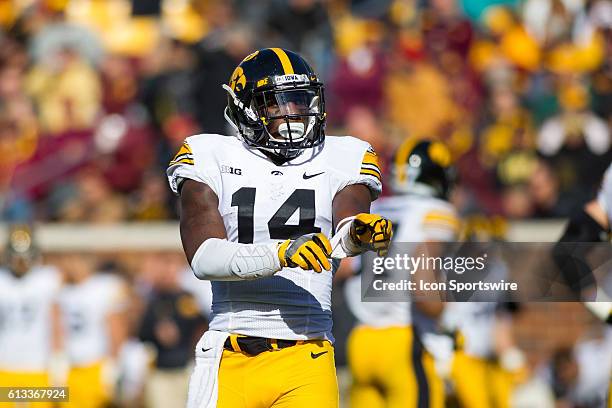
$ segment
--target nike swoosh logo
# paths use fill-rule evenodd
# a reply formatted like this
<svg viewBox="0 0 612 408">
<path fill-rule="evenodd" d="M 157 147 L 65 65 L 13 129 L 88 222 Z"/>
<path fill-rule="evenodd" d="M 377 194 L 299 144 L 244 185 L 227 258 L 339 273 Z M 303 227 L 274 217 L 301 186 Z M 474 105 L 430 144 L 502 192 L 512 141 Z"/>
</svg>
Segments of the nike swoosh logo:
<svg viewBox="0 0 612 408">
<path fill-rule="evenodd" d="M 303 179 L 309 179 L 315 177 L 324 173 L 325 172 L 319 172 L 321 173 L 317 173 L 309 175 L 308 176 L 305 172 L 303 175 Z"/>
<path fill-rule="evenodd" d="M 311 352 L 311 357 L 312 359 L 316 359 L 321 356 L 329 352 L 327 351 L 322 351 L 324 352 L 316 353 Z"/>
<path fill-rule="evenodd" d="M 205 352 L 206 352 L 212 349 L 213 348 L 207 348 L 209 349 L 202 348 L 202 351 Z"/>
</svg>

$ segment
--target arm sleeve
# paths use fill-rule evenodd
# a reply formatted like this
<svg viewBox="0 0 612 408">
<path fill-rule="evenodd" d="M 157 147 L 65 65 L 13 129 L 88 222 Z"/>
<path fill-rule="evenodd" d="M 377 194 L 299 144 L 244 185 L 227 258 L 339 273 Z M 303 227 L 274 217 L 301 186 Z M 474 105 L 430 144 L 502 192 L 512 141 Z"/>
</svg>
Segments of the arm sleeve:
<svg viewBox="0 0 612 408">
<path fill-rule="evenodd" d="M 232 242 L 225 239 L 209 238 L 203 242 L 196 252 L 191 263 L 195 276 L 203 280 L 218 280 L 222 281 L 247 280 L 271 276 L 282 269 L 275 244 L 244 244 Z"/>
<path fill-rule="evenodd" d="M 215 157 L 206 140 L 206 135 L 200 135 L 187 138 L 170 163 L 166 172 L 171 189 L 177 196 L 180 192 L 181 184 L 185 179 L 190 179 L 207 184 L 215 193 L 219 198 L 221 195 L 221 179 L 218 165 Z"/>
</svg>

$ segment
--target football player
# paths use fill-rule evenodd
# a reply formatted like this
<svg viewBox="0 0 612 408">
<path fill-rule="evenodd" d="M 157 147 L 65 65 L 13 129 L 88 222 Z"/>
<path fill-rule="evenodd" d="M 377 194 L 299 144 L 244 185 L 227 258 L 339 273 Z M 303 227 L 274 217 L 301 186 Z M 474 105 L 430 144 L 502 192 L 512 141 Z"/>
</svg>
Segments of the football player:
<svg viewBox="0 0 612 408">
<path fill-rule="evenodd" d="M 58 323 L 57 316 L 53 307 L 53 302 L 61 284 L 60 276 L 56 269 L 39 264 L 39 256 L 30 227 L 23 225 L 16 225 L 9 228 L 8 240 L 4 250 L 4 268 L 0 270 L 0 387 L 46 387 L 51 385 L 48 372 L 52 357 L 52 352 L 55 347 L 51 340 Z M 27 406 L 21 403 L 17 404 L 0 402 L 0 407 Z M 38 402 L 31 406 L 50 407 L 52 403 Z"/>
<path fill-rule="evenodd" d="M 518 304 L 498 301 L 501 297 L 492 296 L 484 293 L 477 294 L 468 301 L 447 302 L 440 320 L 445 332 L 458 333 L 460 347 L 456 347 L 451 366 L 448 390 L 452 400 L 457 401 L 460 407 L 509 407 L 513 390 L 526 374 L 525 359 L 522 352 L 515 346 L 511 323 L 510 313 L 518 310 Z M 505 220 L 497 216 L 489 218 L 482 215 L 473 215 L 465 218 L 462 223 L 461 237 L 463 241 L 480 243 L 476 244 L 481 252 L 487 246 L 493 246 L 505 238 L 507 228 Z M 486 280 L 495 281 L 507 277 L 508 267 L 503 260 L 494 255 L 488 258 L 486 265 Z"/>
<path fill-rule="evenodd" d="M 437 319 L 442 310 L 442 304 L 431 299 L 416 301 L 411 305 L 406 302 L 361 302 L 361 276 L 354 276 L 344 288 L 349 306 L 359 323 L 348 338 L 348 359 L 353 379 L 350 396 L 351 407 L 375 408 L 380 407 L 444 407 L 444 392 L 442 379 L 436 369 L 432 353 L 444 355 L 441 360 L 450 360 L 452 353 L 452 342 L 446 342 L 447 348 L 438 341 L 443 339 L 432 330 L 437 324 Z M 399 242 L 411 242 L 424 243 L 430 251 L 441 242 L 454 241 L 457 237 L 459 222 L 454 207 L 447 201 L 452 182 L 451 154 L 445 145 L 437 141 L 407 139 L 399 148 L 395 157 L 392 174 L 392 188 L 396 195 L 377 201 L 372 208 L 392 221 L 395 228 L 394 241 Z M 412 254 L 421 254 L 425 247 L 419 244 L 412 248 Z M 367 256 L 363 256 L 363 264 L 367 263 Z"/>
<path fill-rule="evenodd" d="M 116 360 L 127 336 L 127 322 L 125 314 L 128 300 L 127 289 L 123 280 L 115 275 L 107 274 L 96 274 L 93 257 L 83 254 L 66 254 L 62 261 L 62 268 L 65 275 L 65 284 L 60 293 L 58 301 L 63 329 L 63 345 L 70 368 L 67 378 L 67 385 L 70 390 L 70 397 L 66 407 L 95 408 L 106 406 L 112 401 L 116 379 Z"/>
<path fill-rule="evenodd" d="M 206 134 L 189 137 L 170 164 L 167 173 L 172 190 L 180 195 L 181 209 L 180 229 L 184 250 L 196 277 L 212 281 L 213 303 L 209 328 L 196 347 L 196 365 L 191 378 L 188 398 L 190 407 L 338 407 L 338 392 L 335 371 L 330 303 L 333 269 L 330 259 L 356 255 L 368 250 L 386 253 L 392 233 L 390 221 L 369 212 L 371 203 L 381 192 L 381 174 L 376 153 L 367 143 L 352 137 L 331 137 L 324 134 L 326 116 L 323 85 L 307 62 L 298 54 L 279 48 L 268 48 L 251 53 L 236 68 L 224 88 L 229 96 L 225 116 L 237 136 Z"/>
<path fill-rule="evenodd" d="M 461 406 L 479 408 L 493 407 L 506 408 L 511 407 L 511 398 L 514 388 L 526 375 L 526 361 L 522 351 L 515 347 L 510 320 L 503 311 L 503 303 L 470 301 L 447 303 L 441 321 L 444 328 L 448 331 L 461 333 L 461 346 L 454 354 L 451 367 L 450 378 L 454 395 Z"/>
<path fill-rule="evenodd" d="M 567 243 L 578 242 L 603 242 L 610 241 L 612 226 L 612 165 L 611 163 L 604 175 L 600 190 L 596 198 L 584 205 L 582 209 L 571 217 L 567 226 L 554 251 L 555 260 L 571 288 L 583 299 L 595 300 L 584 302 L 585 306 L 595 315 L 603 321 L 612 324 L 612 302 L 607 294 L 598 289 L 590 270 L 584 262 L 580 262 L 580 258 L 585 257 L 589 247 L 580 247 L 575 250 Z M 608 407 L 612 408 L 612 375 L 608 394 Z"/>
</svg>

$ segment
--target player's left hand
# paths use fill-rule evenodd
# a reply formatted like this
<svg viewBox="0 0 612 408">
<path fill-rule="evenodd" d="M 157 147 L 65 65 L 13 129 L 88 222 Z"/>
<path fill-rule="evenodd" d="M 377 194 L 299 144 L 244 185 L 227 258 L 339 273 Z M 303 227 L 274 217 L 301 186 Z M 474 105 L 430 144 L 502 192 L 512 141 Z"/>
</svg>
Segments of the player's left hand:
<svg viewBox="0 0 612 408">
<path fill-rule="evenodd" d="M 329 260 L 332 250 L 331 244 L 325 235 L 321 233 L 307 234 L 300 237 L 293 241 L 288 239 L 278 245 L 278 251 L 281 267 L 299 267 L 305 270 L 313 270 L 318 273 L 322 272 L 322 269 L 331 270 L 331 264 Z"/>
<path fill-rule="evenodd" d="M 352 222 L 350 232 L 351 239 L 358 245 L 374 251 L 380 256 L 385 256 L 388 252 L 391 238 L 393 234 L 391 221 L 377 214 L 361 213 L 356 215 Z"/>
</svg>

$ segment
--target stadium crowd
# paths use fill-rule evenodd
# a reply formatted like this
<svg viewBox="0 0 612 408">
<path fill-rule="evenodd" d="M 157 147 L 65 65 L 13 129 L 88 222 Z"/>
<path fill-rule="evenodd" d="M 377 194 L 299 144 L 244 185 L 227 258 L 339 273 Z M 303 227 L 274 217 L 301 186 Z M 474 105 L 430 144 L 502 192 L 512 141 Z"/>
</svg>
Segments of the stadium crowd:
<svg viewBox="0 0 612 408">
<path fill-rule="evenodd" d="M 133 6 L 126 0 L 43 0 L 39 1 L 1 2 L 0 89 L 3 157 L 0 186 L 4 220 L 77 221 L 105 223 L 129 220 L 160 220 L 176 218 L 176 208 L 165 184 L 164 169 L 185 136 L 202 132 L 223 133 L 230 131 L 222 115 L 227 99 L 221 87 L 236 64 L 253 49 L 273 44 L 300 52 L 311 61 L 326 83 L 329 134 L 351 134 L 368 141 L 387 159 L 406 135 L 441 139 L 451 147 L 462 184 L 453 198 L 462 214 L 479 213 L 502 215 L 509 218 L 562 217 L 592 196 L 612 154 L 610 149 L 611 41 L 612 12 L 609 2 L 598 0 L 579 1 L 543 0 L 516 1 L 450 0 L 327 1 L 307 0 L 277 1 L 136 1 Z"/>
<path fill-rule="evenodd" d="M 177 219 L 177 202 L 168 188 L 164 169 L 187 135 L 203 133 L 231 133 L 222 115 L 228 99 L 221 86 L 238 63 L 254 49 L 273 45 L 295 50 L 312 62 L 326 85 L 327 133 L 353 135 L 369 142 L 379 154 L 386 173 L 395 150 L 407 135 L 444 141 L 454 157 L 458 182 L 451 199 L 462 217 L 485 214 L 466 226 L 471 234 L 502 238 L 503 219 L 562 218 L 594 196 L 602 175 L 612 158 L 612 4 L 605 0 L 428 0 L 164 0 L 0 0 L 0 153 L 0 207 L 3 221 L 112 223 Z M 112 399 L 117 406 L 178 406 L 185 393 L 194 341 L 205 327 L 209 308 L 208 287 L 188 270 L 182 254 L 125 252 L 94 258 L 89 254 L 49 254 L 44 261 L 58 266 L 68 287 L 58 292 L 65 333 L 79 332 L 89 319 L 103 332 L 87 332 L 86 336 L 104 335 L 105 343 L 67 357 L 86 360 L 95 371 L 71 374 L 55 363 L 54 372 L 69 376 L 63 381 L 89 393 L 74 400 L 109 404 L 107 385 L 91 379 L 104 369 L 113 385 Z M 525 373 L 515 407 L 599 407 L 605 395 L 600 376 L 612 365 L 612 335 L 577 303 L 534 303 L 496 316 L 511 325 L 517 346 L 525 353 Z M 345 341 L 354 321 L 341 294 L 346 274 L 339 273 L 334 283 L 334 319 L 340 388 L 348 388 Z M 86 283 L 95 276 L 111 292 L 107 299 L 89 298 Z M 74 315 L 73 309 L 91 311 L 91 315 Z"/>
</svg>

